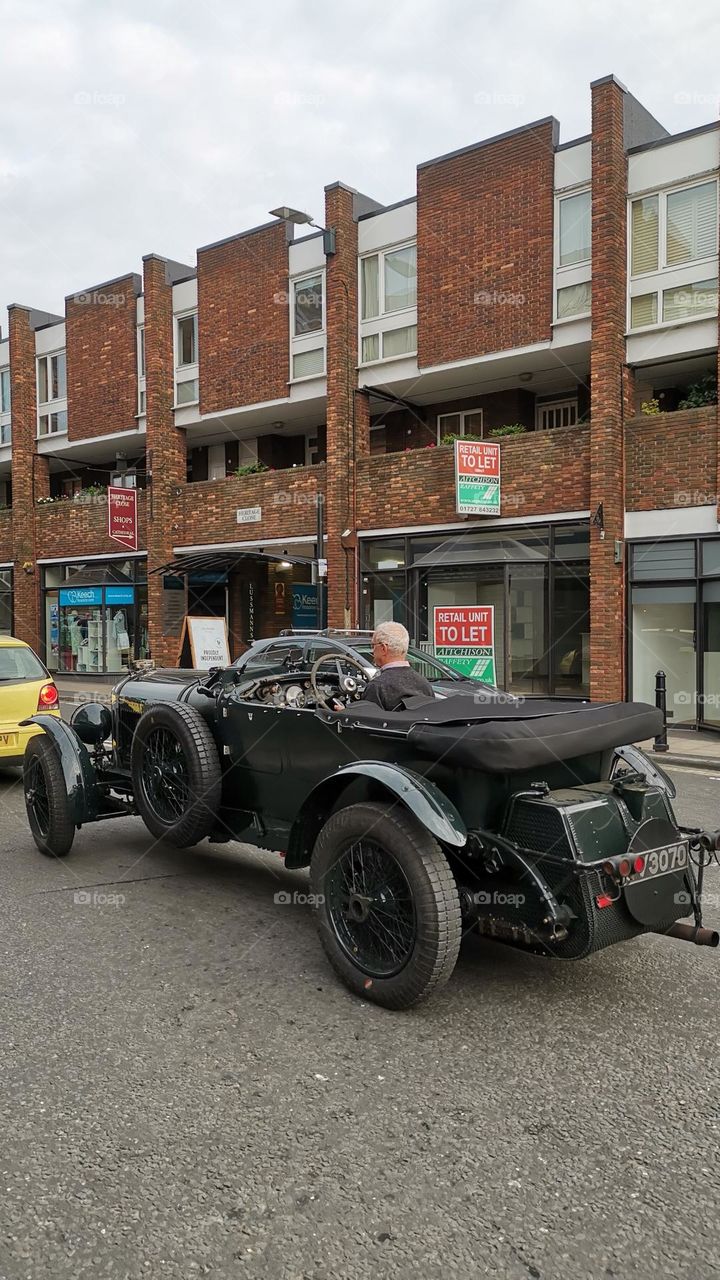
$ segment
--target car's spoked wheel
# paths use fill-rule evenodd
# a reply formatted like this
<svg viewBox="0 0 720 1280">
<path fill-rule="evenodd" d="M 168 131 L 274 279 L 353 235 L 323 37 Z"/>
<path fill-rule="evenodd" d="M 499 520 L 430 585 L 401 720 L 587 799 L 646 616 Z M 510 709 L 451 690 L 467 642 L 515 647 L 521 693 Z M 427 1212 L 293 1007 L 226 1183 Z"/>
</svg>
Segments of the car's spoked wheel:
<svg viewBox="0 0 720 1280">
<path fill-rule="evenodd" d="M 410 958 L 416 941 L 416 917 L 411 890 L 399 864 L 389 852 L 372 840 L 359 840 L 341 854 L 327 877 L 325 892 L 329 917 L 338 940 L 354 964 L 372 977 L 388 977 L 400 971 Z"/>
<path fill-rule="evenodd" d="M 146 741 L 142 772 L 145 791 L 151 805 L 161 820 L 172 823 L 178 820 L 187 810 L 189 798 L 187 765 L 178 739 L 166 728 L 158 728 L 150 733 Z"/>
<path fill-rule="evenodd" d="M 44 734 L 32 737 L 27 745 L 23 766 L 23 780 L 27 815 L 34 840 L 40 852 L 48 856 L 63 857 L 68 853 L 74 840 L 75 826 L 62 768 L 56 751 L 51 741 Z"/>
<path fill-rule="evenodd" d="M 333 814 L 320 832 L 311 858 L 311 881 L 321 942 L 336 972 L 351 989 L 366 998 L 393 1009 L 406 1008 L 428 997 L 449 979 L 457 959 L 461 937 L 461 915 L 459 897 L 453 873 L 440 845 L 412 815 L 398 805 L 362 802 Z"/>
<path fill-rule="evenodd" d="M 151 833 L 180 847 L 189 847 L 209 835 L 215 824 L 221 800 L 222 781 L 219 755 L 208 723 L 196 710 L 183 704 L 161 703 L 148 709 L 141 717 L 134 733 L 131 751 L 131 772 L 137 809 Z"/>
</svg>

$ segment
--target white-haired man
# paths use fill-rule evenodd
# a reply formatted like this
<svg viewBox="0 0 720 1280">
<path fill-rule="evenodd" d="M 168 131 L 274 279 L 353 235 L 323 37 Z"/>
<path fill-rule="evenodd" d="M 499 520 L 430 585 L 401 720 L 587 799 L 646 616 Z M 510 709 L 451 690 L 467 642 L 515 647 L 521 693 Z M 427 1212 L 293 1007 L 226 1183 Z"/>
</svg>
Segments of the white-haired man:
<svg viewBox="0 0 720 1280">
<path fill-rule="evenodd" d="M 422 694 L 430 698 L 434 696 L 432 686 L 426 678 L 413 669 L 407 659 L 409 633 L 403 625 L 396 622 L 384 622 L 377 626 L 372 636 L 373 663 L 378 669 L 378 673 L 369 683 L 363 695 L 364 700 L 375 702 L 386 710 L 395 710 L 405 698 Z"/>
</svg>

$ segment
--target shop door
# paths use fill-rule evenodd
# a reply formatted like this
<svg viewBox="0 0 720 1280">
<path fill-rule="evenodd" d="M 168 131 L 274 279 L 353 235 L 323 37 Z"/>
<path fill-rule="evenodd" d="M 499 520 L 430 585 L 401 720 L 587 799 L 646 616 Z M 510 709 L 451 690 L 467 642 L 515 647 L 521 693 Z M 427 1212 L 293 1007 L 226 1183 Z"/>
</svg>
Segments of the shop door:
<svg viewBox="0 0 720 1280">
<path fill-rule="evenodd" d="M 656 674 L 660 670 L 665 671 L 666 679 L 668 722 L 673 726 L 695 723 L 697 712 L 696 631 L 696 587 L 690 583 L 670 586 L 634 586 L 632 593 L 632 687 L 634 700 L 655 704 Z M 709 673 L 716 669 L 717 654 L 710 654 Z"/>
<path fill-rule="evenodd" d="M 547 638 L 547 566 L 543 564 L 508 565 L 509 625 L 507 688 L 515 694 L 542 695 L 549 692 L 548 674 L 549 658 Z"/>
<path fill-rule="evenodd" d="M 505 667 L 506 639 L 506 597 L 505 570 L 503 564 L 448 569 L 439 568 L 427 570 L 427 620 L 429 643 L 428 647 L 432 647 L 434 608 L 473 605 L 494 606 L 495 665 L 497 685 L 506 687 L 507 673 Z M 422 582 L 419 590 L 422 597 Z"/>
</svg>

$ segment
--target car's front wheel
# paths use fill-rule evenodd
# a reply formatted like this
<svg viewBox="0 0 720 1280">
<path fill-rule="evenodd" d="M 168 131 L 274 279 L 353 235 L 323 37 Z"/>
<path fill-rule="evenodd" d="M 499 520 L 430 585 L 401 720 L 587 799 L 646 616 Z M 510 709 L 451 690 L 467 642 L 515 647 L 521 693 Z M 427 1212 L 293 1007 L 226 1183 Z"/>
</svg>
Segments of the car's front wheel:
<svg viewBox="0 0 720 1280">
<path fill-rule="evenodd" d="M 23 762 L 23 781 L 27 815 L 32 834 L 39 851 L 46 856 L 59 858 L 67 855 L 73 843 L 75 832 L 75 823 L 61 765 L 56 749 L 48 737 L 43 733 L 29 738 Z"/>
<path fill-rule="evenodd" d="M 208 724 L 197 711 L 183 704 L 159 703 L 144 712 L 136 726 L 131 749 L 131 773 L 137 810 L 151 833 L 181 848 L 194 845 L 209 835 L 214 826 L 221 799 L 221 768 L 217 748 Z"/>
<path fill-rule="evenodd" d="M 406 811 L 388 804 L 360 803 L 335 813 L 321 830 L 311 858 L 311 882 L 320 939 L 333 968 L 352 991 L 390 1009 L 406 1009 L 429 996 L 447 982 L 456 964 L 461 938 L 461 913 L 458 892 L 452 870 L 437 841 Z"/>
</svg>

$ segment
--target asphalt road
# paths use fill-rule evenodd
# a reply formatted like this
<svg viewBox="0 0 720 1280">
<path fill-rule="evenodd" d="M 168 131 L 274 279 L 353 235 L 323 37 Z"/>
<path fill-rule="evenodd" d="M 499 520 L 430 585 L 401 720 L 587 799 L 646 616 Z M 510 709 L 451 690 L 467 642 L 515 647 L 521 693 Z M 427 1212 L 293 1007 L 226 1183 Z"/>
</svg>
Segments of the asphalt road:
<svg viewBox="0 0 720 1280">
<path fill-rule="evenodd" d="M 84 829 L 65 863 L 41 858 L 28 835 L 18 774 L 0 775 L 0 863 L 4 976 L 0 993 L 0 1274 L 1 1280 L 168 1277 L 398 1277 L 497 1276 L 507 1280 L 709 1278 L 720 1273 L 718 1227 L 718 953 L 653 936 L 576 964 L 542 961 L 474 938 L 466 941 L 456 973 L 440 998 L 416 1011 L 395 1015 L 358 1001 L 337 983 L 323 958 L 307 906 L 275 903 L 276 892 L 306 891 L 306 878 L 243 846 L 181 854 L 153 844 L 137 819 Z M 720 778 L 676 769 L 682 818 L 708 826 L 720 826 Z M 708 923 L 720 924 L 720 896 L 707 911 Z M 712 872 L 706 888 L 720 895 L 720 872 Z"/>
</svg>

